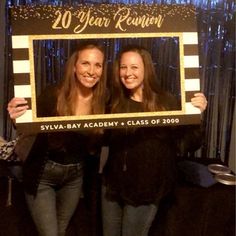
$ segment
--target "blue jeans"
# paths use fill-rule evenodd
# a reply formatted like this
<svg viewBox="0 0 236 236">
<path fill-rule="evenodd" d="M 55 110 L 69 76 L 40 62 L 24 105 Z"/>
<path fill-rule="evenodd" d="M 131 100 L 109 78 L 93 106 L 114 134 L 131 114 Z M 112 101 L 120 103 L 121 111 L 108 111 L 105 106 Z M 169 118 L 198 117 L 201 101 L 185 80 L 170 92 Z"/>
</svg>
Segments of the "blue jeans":
<svg viewBox="0 0 236 236">
<path fill-rule="evenodd" d="M 83 168 L 81 164 L 62 165 L 49 160 L 46 164 L 39 184 L 36 197 L 32 195 L 25 193 L 27 203 L 32 216 L 40 236 L 59 236 L 65 235 L 66 229 L 73 214 L 78 204 L 82 189 L 83 177 Z"/>
<path fill-rule="evenodd" d="M 103 228 L 103 236 L 147 236 L 149 230 L 157 212 L 157 206 L 154 204 L 142 205 L 135 207 L 131 205 L 126 204 L 121 206 L 120 202 L 112 201 L 108 200 L 105 196 L 106 189 L 103 185 L 102 190 L 102 206 Z"/>
</svg>

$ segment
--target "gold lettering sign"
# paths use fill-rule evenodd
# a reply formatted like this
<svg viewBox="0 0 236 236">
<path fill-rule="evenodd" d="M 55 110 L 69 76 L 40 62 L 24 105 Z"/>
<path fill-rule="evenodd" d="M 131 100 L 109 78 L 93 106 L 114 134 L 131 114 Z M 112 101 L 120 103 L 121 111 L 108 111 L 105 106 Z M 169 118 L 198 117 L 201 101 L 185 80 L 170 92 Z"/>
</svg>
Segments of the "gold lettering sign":
<svg viewBox="0 0 236 236">
<path fill-rule="evenodd" d="M 100 128 L 116 128 L 150 126 L 159 126 L 180 125 L 200 123 L 200 111 L 191 105 L 190 98 L 195 92 L 200 90 L 198 51 L 198 38 L 196 24 L 195 10 L 193 6 L 182 5 L 132 4 L 127 5 L 123 4 L 82 4 L 75 7 L 69 6 L 59 7 L 47 5 L 27 6 L 23 6 L 11 7 L 12 40 L 14 84 L 15 96 L 24 97 L 29 101 L 30 107 L 24 115 L 16 120 L 16 124 L 19 130 L 41 132 L 50 132 L 66 130 L 74 130 Z M 164 38 L 166 42 L 175 42 L 177 46 L 177 55 L 175 59 L 176 69 L 176 76 L 178 84 L 181 105 L 179 110 L 162 112 L 125 113 L 113 114 L 104 114 L 81 116 L 53 117 L 37 117 L 37 108 L 36 104 L 37 96 L 37 81 L 40 74 L 35 65 L 35 45 L 40 42 L 63 40 L 69 45 L 75 40 L 82 41 L 96 39 L 102 41 L 107 45 L 110 53 L 109 58 L 119 50 L 119 45 L 138 40 L 146 45 L 151 45 Z M 164 55 L 171 57 L 173 52 Z M 154 60 L 154 64 L 158 64 L 159 62 Z M 152 54 L 156 57 L 157 51 Z"/>
</svg>

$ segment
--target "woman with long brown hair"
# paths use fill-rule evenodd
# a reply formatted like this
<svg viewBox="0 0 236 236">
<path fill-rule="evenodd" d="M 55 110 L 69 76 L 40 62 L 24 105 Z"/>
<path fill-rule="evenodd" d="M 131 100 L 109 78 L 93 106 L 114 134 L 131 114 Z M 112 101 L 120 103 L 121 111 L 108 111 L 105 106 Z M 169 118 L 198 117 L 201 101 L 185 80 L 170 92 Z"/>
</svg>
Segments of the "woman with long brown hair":
<svg viewBox="0 0 236 236">
<path fill-rule="evenodd" d="M 22 137 L 18 149 L 18 157 L 24 160 L 23 167 L 23 184 L 25 192 L 26 201 L 40 236 L 60 236 L 65 235 L 66 229 L 73 214 L 77 206 L 82 190 L 84 159 L 89 154 L 90 150 L 94 151 L 97 147 L 91 147 L 90 142 L 93 136 L 98 131 L 84 132 L 68 132 L 46 133 Z M 39 117 L 84 115 L 104 113 L 105 107 L 105 98 L 106 76 L 104 54 L 103 48 L 96 44 L 82 44 L 72 55 L 69 59 L 66 66 L 64 78 L 60 86 L 52 87 L 45 90 L 37 100 L 37 116 Z M 11 118 L 15 119 L 25 113 L 28 107 L 27 102 L 24 98 L 13 98 L 8 105 L 8 110 Z M 23 143 L 32 138 L 31 145 L 26 145 Z"/>
<path fill-rule="evenodd" d="M 104 236 L 147 236 L 151 225 L 157 211 L 160 201 L 172 191 L 175 179 L 175 157 L 180 153 L 197 150 L 201 144 L 201 133 L 200 126 L 184 127 L 144 127 L 120 129 L 116 129 L 112 130 L 108 139 L 109 153 L 108 159 L 104 169 L 104 179 L 102 191 L 102 202 L 103 230 Z M 149 112 L 160 111 L 178 110 L 178 104 L 173 97 L 158 87 L 151 57 L 147 50 L 138 46 L 129 46 L 118 54 L 114 69 L 111 112 L 114 113 Z M 200 92 L 195 94 L 191 101 L 192 105 L 200 109 L 201 113 L 205 110 L 207 102 L 205 96 Z"/>
</svg>

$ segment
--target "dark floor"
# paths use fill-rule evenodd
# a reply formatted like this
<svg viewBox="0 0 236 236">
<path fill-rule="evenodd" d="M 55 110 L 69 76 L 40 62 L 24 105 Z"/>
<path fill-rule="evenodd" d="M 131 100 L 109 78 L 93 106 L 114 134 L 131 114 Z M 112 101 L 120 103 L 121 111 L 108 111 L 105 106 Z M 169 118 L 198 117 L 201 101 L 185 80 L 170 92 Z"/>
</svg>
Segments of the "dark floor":
<svg viewBox="0 0 236 236">
<path fill-rule="evenodd" d="M 181 182 L 177 187 L 175 193 L 175 197 L 164 202 L 161 207 L 151 229 L 150 236 L 235 236 L 235 186 L 227 186 L 220 184 L 216 184 L 208 188 L 205 188 Z M 12 180 L 12 197 L 11 202 L 7 201 L 9 196 L 8 193 L 8 174 L 5 170 L 0 168 L 0 236 L 37 236 L 35 228 L 25 204 L 24 197 L 21 185 L 16 179 Z M 99 206 L 98 190 L 94 184 L 95 187 L 91 188 L 90 197 L 85 194 L 85 197 L 81 199 L 78 207 L 72 219 L 68 229 L 67 236 L 102 236 L 101 229 L 101 220 L 99 208 L 95 212 L 96 206 Z M 11 205 L 7 206 L 10 203 Z"/>
</svg>

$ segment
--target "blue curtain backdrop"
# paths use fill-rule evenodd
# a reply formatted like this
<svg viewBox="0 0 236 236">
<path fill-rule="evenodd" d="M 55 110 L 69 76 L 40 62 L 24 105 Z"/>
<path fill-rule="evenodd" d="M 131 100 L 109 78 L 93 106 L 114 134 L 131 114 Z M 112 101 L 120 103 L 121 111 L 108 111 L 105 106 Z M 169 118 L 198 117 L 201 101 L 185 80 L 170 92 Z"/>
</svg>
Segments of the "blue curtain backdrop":
<svg viewBox="0 0 236 236">
<path fill-rule="evenodd" d="M 135 4 L 139 3 L 152 4 L 191 4 L 196 5 L 199 39 L 200 74 L 201 86 L 202 91 L 206 95 L 208 102 L 208 107 L 203 116 L 203 122 L 206 132 L 204 139 L 204 144 L 200 151 L 195 153 L 195 156 L 200 157 L 221 158 L 226 164 L 228 163 L 230 142 L 232 131 L 232 126 L 234 117 L 235 99 L 235 4 L 233 0 L 146 0 L 141 1 L 133 0 L 103 0 L 105 1 L 95 0 L 6 0 L 6 11 L 5 18 L 6 22 L 5 53 L 5 73 L 4 80 L 5 87 L 4 102 L 5 106 L 13 95 L 13 83 L 11 57 L 11 32 L 8 15 L 9 15 L 9 7 L 15 5 L 23 5 L 48 4 L 58 6 L 67 5 L 71 5 L 75 6 L 82 3 L 116 3 Z M 46 66 L 43 67 L 36 55 L 37 66 L 47 79 L 40 82 L 39 87 L 48 82 L 48 80 L 53 80 L 58 77 L 61 72 L 61 66 L 66 59 L 70 50 L 68 43 L 59 41 L 57 42 L 46 41 L 36 45 L 38 58 L 45 59 Z M 4 116 L 5 129 L 4 134 L 6 139 L 12 138 L 12 125 L 5 111 Z M 166 61 L 165 64 L 166 69 L 164 74 L 172 73 L 177 70 L 175 62 Z M 158 45 L 162 43 L 168 45 L 167 39 L 163 38 L 150 46 L 149 51 Z M 176 47 L 174 38 L 171 44 L 172 49 Z M 48 73 L 48 67 L 56 69 Z M 113 55 L 109 54 L 110 63 L 113 59 Z M 162 65 L 156 65 L 159 72 Z"/>
</svg>

